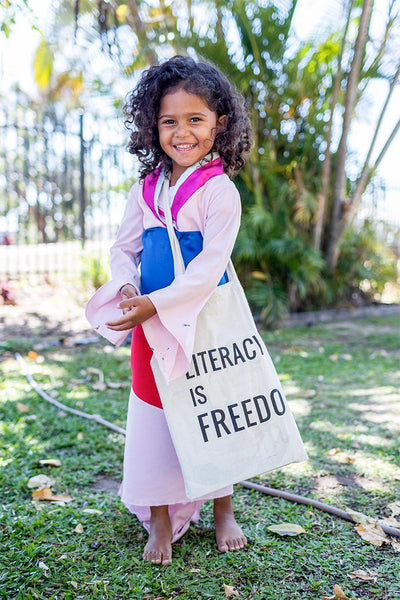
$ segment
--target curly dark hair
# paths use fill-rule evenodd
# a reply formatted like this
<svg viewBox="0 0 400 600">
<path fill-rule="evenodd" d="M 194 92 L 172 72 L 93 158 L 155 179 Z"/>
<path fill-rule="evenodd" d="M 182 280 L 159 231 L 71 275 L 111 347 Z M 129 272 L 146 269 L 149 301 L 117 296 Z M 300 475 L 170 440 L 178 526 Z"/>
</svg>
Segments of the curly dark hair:
<svg viewBox="0 0 400 600">
<path fill-rule="evenodd" d="M 135 88 L 129 93 L 124 107 L 125 125 L 131 132 L 127 150 L 137 156 L 141 164 L 140 175 L 141 180 L 161 164 L 171 169 L 171 159 L 165 154 L 160 145 L 158 131 L 158 116 L 161 98 L 172 90 L 181 89 L 199 96 L 207 103 L 209 109 L 216 112 L 217 118 L 223 115 L 227 116 L 224 130 L 217 133 L 212 150 L 220 155 L 224 166 L 224 171 L 231 177 L 243 166 L 252 144 L 252 131 L 249 117 L 246 110 L 243 97 L 230 83 L 226 77 L 213 65 L 203 62 L 197 62 L 191 58 L 178 55 L 157 66 L 152 66 L 144 72 Z"/>
</svg>

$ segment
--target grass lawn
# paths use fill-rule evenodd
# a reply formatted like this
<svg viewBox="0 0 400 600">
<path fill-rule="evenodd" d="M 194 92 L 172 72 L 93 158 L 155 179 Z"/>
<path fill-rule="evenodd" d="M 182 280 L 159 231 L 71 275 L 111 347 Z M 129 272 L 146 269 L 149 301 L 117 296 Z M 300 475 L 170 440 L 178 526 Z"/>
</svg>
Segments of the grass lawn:
<svg viewBox="0 0 400 600">
<path fill-rule="evenodd" d="M 129 384 L 129 347 L 114 350 L 102 342 L 73 348 L 51 347 L 28 357 L 35 340 L 16 336 L 3 343 L 0 413 L 3 448 L 1 459 L 1 540 L 0 597 L 8 599 L 139 599 L 148 600 L 226 598 L 231 585 L 241 599 L 261 600 L 319 600 L 333 595 L 333 585 L 340 585 L 348 598 L 383 600 L 400 599 L 400 555 L 390 543 L 377 547 L 361 539 L 351 524 L 319 510 L 237 487 L 234 498 L 237 515 L 250 541 L 245 551 L 219 555 L 215 549 L 211 503 L 203 506 L 201 520 L 175 545 L 173 565 L 167 568 L 143 563 L 141 557 L 146 537 L 137 521 L 125 510 L 116 493 L 121 476 L 124 437 L 93 422 L 63 413 L 40 398 L 28 385 L 12 352 L 20 350 L 41 387 L 69 406 L 91 413 L 97 413 L 124 428 L 129 388 L 92 389 L 99 377 L 87 370 L 94 367 L 104 372 L 106 382 Z M 336 323 L 264 333 L 265 340 L 274 360 L 309 454 L 309 461 L 268 474 L 254 481 L 380 518 L 391 516 L 387 505 L 399 500 L 400 484 L 399 450 L 400 446 L 400 372 L 399 317 L 385 317 L 342 323 Z M 71 495 L 72 501 L 63 505 L 32 501 L 32 490 L 26 487 L 30 477 L 44 473 L 54 480 L 53 493 Z M 285 522 L 300 524 L 307 533 L 294 537 L 279 537 L 266 527 Z M 352 579 L 348 576 L 359 569 L 373 575 L 370 580 Z M 61 459 L 61 467 L 39 466 L 39 459 Z"/>
</svg>

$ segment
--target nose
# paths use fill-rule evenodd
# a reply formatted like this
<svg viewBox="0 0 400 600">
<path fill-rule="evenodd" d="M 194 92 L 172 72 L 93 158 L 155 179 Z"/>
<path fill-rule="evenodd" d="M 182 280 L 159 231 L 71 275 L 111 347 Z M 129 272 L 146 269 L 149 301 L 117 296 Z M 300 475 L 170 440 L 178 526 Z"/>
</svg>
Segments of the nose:
<svg viewBox="0 0 400 600">
<path fill-rule="evenodd" d="M 179 137 L 184 137 L 186 136 L 188 132 L 188 128 L 186 123 L 184 122 L 178 122 L 176 130 L 176 135 Z"/>
</svg>

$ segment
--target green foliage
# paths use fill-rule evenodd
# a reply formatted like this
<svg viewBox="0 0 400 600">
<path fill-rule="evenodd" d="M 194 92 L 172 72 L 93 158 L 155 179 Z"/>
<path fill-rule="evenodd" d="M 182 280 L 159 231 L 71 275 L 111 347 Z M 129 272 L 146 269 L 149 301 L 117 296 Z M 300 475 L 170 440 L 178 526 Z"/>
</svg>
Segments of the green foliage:
<svg viewBox="0 0 400 600">
<path fill-rule="evenodd" d="M 89 253 L 82 256 L 81 263 L 81 270 L 80 277 L 82 285 L 86 290 L 89 286 L 97 289 L 109 280 L 110 275 L 109 273 L 108 260 L 101 256 L 94 255 Z"/>
<path fill-rule="evenodd" d="M 351 303 L 353 299 L 369 302 L 378 300 L 387 282 L 396 280 L 396 258 L 395 254 L 382 239 L 378 237 L 376 230 L 377 224 L 367 220 L 358 231 L 352 227 L 348 229 L 341 245 L 338 263 L 337 267 L 329 282 L 326 300 L 336 304 L 341 303 Z"/>
</svg>

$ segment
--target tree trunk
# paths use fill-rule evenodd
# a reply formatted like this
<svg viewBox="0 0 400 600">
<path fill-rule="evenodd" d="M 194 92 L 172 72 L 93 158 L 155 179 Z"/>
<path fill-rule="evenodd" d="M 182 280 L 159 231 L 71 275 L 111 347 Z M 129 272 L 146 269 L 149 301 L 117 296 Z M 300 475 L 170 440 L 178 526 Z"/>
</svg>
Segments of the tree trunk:
<svg viewBox="0 0 400 600">
<path fill-rule="evenodd" d="M 327 254 L 327 264 L 332 271 L 336 265 L 338 255 L 337 248 L 337 244 L 341 214 L 341 209 L 345 199 L 346 175 L 345 166 L 347 155 L 347 143 L 354 111 L 360 74 L 361 64 L 368 36 L 368 26 L 373 4 L 373 0 L 363 0 L 358 32 L 348 78 L 341 136 L 337 153 L 336 170 L 331 221 L 331 226 Z"/>
<path fill-rule="evenodd" d="M 376 171 L 380 163 L 397 133 L 400 127 L 400 119 L 399 119 L 385 143 L 374 164 L 370 166 L 370 159 L 387 109 L 394 90 L 400 75 L 400 64 L 390 84 L 390 86 L 385 101 L 381 110 L 369 148 L 367 153 L 361 173 L 354 188 L 351 198 L 350 208 L 344 216 L 339 226 L 338 237 L 336 247 L 337 248 L 344 233 L 353 220 L 361 202 L 362 196 L 371 178 Z"/>
<path fill-rule="evenodd" d="M 318 204 L 316 220 L 313 235 L 313 249 L 320 250 L 322 246 L 322 238 L 326 212 L 326 208 L 331 174 L 332 155 L 331 151 L 332 133 L 334 112 L 338 99 L 342 77 L 342 63 L 345 44 L 353 6 L 353 0 L 350 0 L 348 7 L 348 12 L 341 42 L 341 47 L 338 59 L 338 69 L 333 80 L 331 101 L 330 106 L 330 115 L 328 124 L 328 128 L 326 136 L 326 145 L 325 158 L 322 166 L 321 179 L 321 189 L 317 196 Z"/>
</svg>

